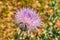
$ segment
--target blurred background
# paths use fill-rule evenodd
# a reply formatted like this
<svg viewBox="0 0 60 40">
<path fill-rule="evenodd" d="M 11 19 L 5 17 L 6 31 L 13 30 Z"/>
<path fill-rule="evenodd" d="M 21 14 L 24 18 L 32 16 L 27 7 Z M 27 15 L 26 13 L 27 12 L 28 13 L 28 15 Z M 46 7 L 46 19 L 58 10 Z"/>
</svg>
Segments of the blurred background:
<svg viewBox="0 0 60 40">
<path fill-rule="evenodd" d="M 0 0 L 0 40 L 14 40 L 15 37 L 18 38 L 16 37 L 18 26 L 17 24 L 15 24 L 15 18 L 14 18 L 17 11 L 19 10 L 20 8 L 22 8 L 22 7 L 29 7 L 35 9 L 38 13 L 42 20 L 42 23 L 44 27 L 39 29 L 40 31 L 38 31 L 38 36 L 41 36 L 38 38 L 36 40 L 40 40 L 41 39 L 41 40 L 60 40 L 60 0 Z M 35 39 L 32 38 L 32 39 L 29 40 L 35 40 Z M 33 36 L 33 34 L 32 35 Z M 42 34 L 40 35 L 40 34 Z M 42 33 L 41 32 L 42 32 Z M 35 37 L 34 38 L 35 38 Z M 18 40 L 18 39 L 17 39 Z M 25 39 L 24 39 L 25 40 Z"/>
</svg>

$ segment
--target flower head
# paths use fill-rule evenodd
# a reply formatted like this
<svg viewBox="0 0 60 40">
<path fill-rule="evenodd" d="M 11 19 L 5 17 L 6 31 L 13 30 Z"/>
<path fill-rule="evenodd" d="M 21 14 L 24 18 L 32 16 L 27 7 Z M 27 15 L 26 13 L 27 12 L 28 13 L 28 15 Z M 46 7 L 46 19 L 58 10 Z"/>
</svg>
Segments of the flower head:
<svg viewBox="0 0 60 40">
<path fill-rule="evenodd" d="M 30 29 L 36 29 L 39 25 L 40 27 L 40 21 L 41 21 L 39 16 L 38 18 L 37 12 L 29 8 L 21 8 L 23 9 L 19 9 L 21 10 L 17 12 L 15 16 L 17 22 L 20 26 L 20 27 L 24 28 L 22 27 L 27 27 L 25 28 L 29 30 Z"/>
</svg>

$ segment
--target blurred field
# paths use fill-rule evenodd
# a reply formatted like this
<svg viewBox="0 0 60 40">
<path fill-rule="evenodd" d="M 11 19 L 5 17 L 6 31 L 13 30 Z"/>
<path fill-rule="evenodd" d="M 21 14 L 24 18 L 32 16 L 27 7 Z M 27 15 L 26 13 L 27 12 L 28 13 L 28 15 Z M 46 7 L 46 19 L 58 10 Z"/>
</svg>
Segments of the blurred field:
<svg viewBox="0 0 60 40">
<path fill-rule="evenodd" d="M 48 32 L 43 34 L 47 35 L 49 35 L 47 34 L 51 31 L 55 33 L 52 35 L 56 35 L 50 39 L 55 40 L 60 40 L 60 0 L 57 0 L 56 6 L 54 2 L 56 1 L 54 0 L 0 0 L 0 40 L 14 40 L 14 37 L 17 32 L 18 27 L 16 23 L 15 25 L 15 18 L 14 18 L 16 13 L 20 8 L 25 7 L 30 7 L 36 10 L 37 10 L 37 11 L 39 15 L 40 17 L 41 15 L 41 20 L 42 18 L 44 28 L 42 28 L 40 28 L 40 31 L 42 31 L 42 29 L 43 29 L 43 32 L 47 31 Z M 51 37 L 49 36 L 44 36 L 43 38 L 47 37 Z M 48 38 L 44 40 L 50 40 Z M 53 29 L 54 26 L 55 29 Z M 37 31 L 40 33 L 41 33 L 41 32 Z M 43 40 L 45 39 L 40 39 Z M 48 26 L 48 27 L 47 28 L 47 26 Z M 50 30 L 50 31 L 49 32 L 49 30 Z M 39 35 L 38 34 L 38 36 L 39 36 Z"/>
</svg>

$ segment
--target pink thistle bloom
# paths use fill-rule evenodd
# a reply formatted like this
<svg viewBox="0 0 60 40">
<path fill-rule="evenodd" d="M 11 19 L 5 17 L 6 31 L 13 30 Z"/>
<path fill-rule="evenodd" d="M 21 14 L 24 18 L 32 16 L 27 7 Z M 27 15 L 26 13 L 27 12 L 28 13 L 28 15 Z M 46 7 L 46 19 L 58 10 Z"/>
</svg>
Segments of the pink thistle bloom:
<svg viewBox="0 0 60 40">
<path fill-rule="evenodd" d="M 19 26 L 23 28 L 24 27 L 26 26 L 26 29 L 31 30 L 31 29 L 35 29 L 42 24 L 40 24 L 41 21 L 39 16 L 38 18 L 37 12 L 29 8 L 21 8 L 23 9 L 19 9 L 21 10 L 17 12 L 15 16 L 16 20 L 16 21 L 19 25 Z"/>
</svg>

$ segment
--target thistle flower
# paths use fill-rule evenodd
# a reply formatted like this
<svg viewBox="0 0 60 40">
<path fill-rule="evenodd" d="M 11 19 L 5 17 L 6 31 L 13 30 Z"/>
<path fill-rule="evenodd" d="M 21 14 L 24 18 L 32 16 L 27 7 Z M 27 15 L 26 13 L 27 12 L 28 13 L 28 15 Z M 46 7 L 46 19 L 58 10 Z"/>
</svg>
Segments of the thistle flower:
<svg viewBox="0 0 60 40">
<path fill-rule="evenodd" d="M 37 12 L 29 8 L 21 8 L 23 9 L 19 9 L 21 10 L 17 12 L 15 16 L 16 20 L 16 21 L 19 25 L 20 27 L 25 28 L 28 30 L 35 29 L 39 26 L 40 26 L 40 21 L 41 23 L 40 17 L 38 17 Z"/>
</svg>

